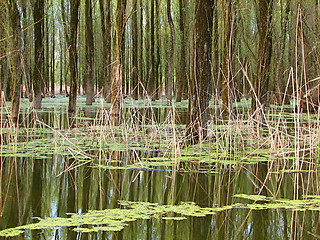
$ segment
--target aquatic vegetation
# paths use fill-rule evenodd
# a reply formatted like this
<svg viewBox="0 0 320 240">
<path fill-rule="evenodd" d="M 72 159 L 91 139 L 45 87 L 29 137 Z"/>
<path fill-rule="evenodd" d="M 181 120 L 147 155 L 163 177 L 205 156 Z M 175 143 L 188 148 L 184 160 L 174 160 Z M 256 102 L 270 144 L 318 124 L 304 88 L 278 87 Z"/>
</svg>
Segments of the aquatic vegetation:
<svg viewBox="0 0 320 240">
<path fill-rule="evenodd" d="M 234 209 L 266 210 L 271 209 L 284 209 L 294 211 L 305 211 L 307 210 L 320 211 L 320 196 L 307 196 L 302 200 L 275 199 L 261 195 L 254 195 L 238 194 L 233 197 L 253 201 L 253 203 L 235 203 L 224 207 L 204 208 L 197 205 L 193 202 L 184 202 L 178 205 L 160 205 L 156 203 L 142 202 L 118 201 L 122 208 L 99 210 L 91 210 L 87 213 L 81 215 L 72 213 L 66 218 L 56 217 L 58 218 L 45 218 L 47 219 L 36 218 L 38 222 L 0 231 L 0 236 L 5 237 L 11 237 L 21 235 L 27 230 L 57 229 L 69 227 L 74 231 L 84 233 L 106 231 L 121 231 L 131 222 L 141 219 L 161 218 L 162 220 L 173 221 L 182 221 L 187 219 L 187 217 L 204 217 L 208 215 L 213 215 L 219 212 Z"/>
<path fill-rule="evenodd" d="M 69 218 L 45 218 L 47 219 L 36 218 L 39 222 L 0 231 L 0 236 L 9 237 L 17 236 L 23 233 L 27 230 L 56 229 L 67 227 L 73 227 L 73 231 L 82 232 L 115 231 L 120 231 L 127 226 L 129 222 L 135 221 L 139 219 L 149 219 L 155 217 L 164 217 L 165 220 L 183 220 L 187 217 L 202 217 L 211 214 L 215 214 L 214 210 L 207 208 L 202 208 L 191 202 L 189 203 L 182 203 L 179 205 L 159 205 L 155 203 L 119 201 L 119 203 L 123 208 L 100 210 L 94 210 L 81 215 L 71 213 Z M 174 214 L 178 214 L 178 216 L 172 217 L 165 217 L 167 213 Z"/>
<path fill-rule="evenodd" d="M 58 213 L 39 213 L 36 223 L 5 229 L 0 234 L 7 237 L 22 234 L 28 235 L 32 230 L 58 229 L 79 234 L 124 231 L 145 219 L 163 223 L 184 225 L 193 218 L 204 217 L 230 211 L 248 213 L 260 210 L 269 210 L 273 213 L 280 208 L 284 211 L 320 211 L 316 185 L 319 168 L 319 136 L 317 115 L 308 116 L 302 114 L 298 125 L 297 114 L 292 113 L 292 106 L 282 108 L 272 107 L 265 117 L 265 122 L 261 124 L 254 123 L 248 112 L 248 101 L 244 100 L 237 104 L 233 120 L 224 121 L 215 114 L 220 105 L 210 102 L 211 119 L 208 126 L 208 139 L 193 146 L 185 146 L 185 117 L 187 102 L 177 103 L 173 102 L 173 107 L 166 106 L 166 101 L 133 100 L 129 98 L 125 99 L 123 105 L 123 118 L 119 126 L 112 126 L 108 111 L 109 105 L 99 99 L 91 107 L 84 106 L 85 98 L 80 98 L 77 115 L 70 120 L 66 112 L 67 102 L 66 98 L 46 99 L 42 110 L 33 110 L 27 102 L 22 104 L 21 126 L 13 127 L 7 121 L 1 129 L 2 138 L 0 158 L 13 169 L 17 161 L 31 163 L 28 169 L 18 166 L 17 170 L 28 177 L 31 184 L 33 180 L 35 161 L 40 160 L 45 170 L 41 168 L 42 174 L 47 174 L 45 181 L 60 182 L 56 187 L 51 183 L 51 188 L 59 188 L 58 192 L 64 197 L 69 194 L 67 185 L 75 184 L 76 201 L 73 210 L 63 209 L 67 204 L 65 199 L 60 199 L 62 211 Z M 265 184 L 268 188 L 269 196 L 253 195 Z M 115 203 L 120 199 L 132 199 L 138 202 L 119 201 L 120 206 L 109 205 L 109 198 Z M 5 192 L 3 205 L 5 210 L 9 201 Z M 293 182 L 299 186 L 299 193 L 290 186 Z M 2 179 L 6 180 L 10 173 L 2 171 Z M 43 191 L 48 199 L 52 190 Z M 223 202 L 224 194 L 228 194 L 228 201 Z M 86 200 L 90 206 L 82 209 Z M 84 210 L 83 214 L 76 214 L 78 209 Z M 71 212 L 68 217 L 62 218 L 66 212 Z M 179 205 L 169 205 L 161 204 L 170 202 Z M 286 187 L 285 194 L 278 193 Z M 46 166 L 49 162 L 54 162 L 51 167 Z M 240 221 L 244 223 L 249 219 L 245 218 Z M 31 189 L 29 185 L 22 189 Z M 89 209 L 106 209 L 101 211 Z M 197 198 L 202 191 L 201 199 Z"/>
</svg>

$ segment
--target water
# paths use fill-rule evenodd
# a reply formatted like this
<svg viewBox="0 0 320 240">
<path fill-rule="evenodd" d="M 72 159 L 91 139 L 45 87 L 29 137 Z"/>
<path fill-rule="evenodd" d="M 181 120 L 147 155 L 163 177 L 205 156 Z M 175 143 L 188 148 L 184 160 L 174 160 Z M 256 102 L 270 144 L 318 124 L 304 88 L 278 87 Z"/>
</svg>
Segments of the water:
<svg viewBox="0 0 320 240">
<path fill-rule="evenodd" d="M 84 159 L 80 160 L 70 154 L 63 154 L 47 152 L 38 153 L 34 150 L 35 156 L 4 156 L 3 151 L 1 158 L 1 170 L 0 229 L 6 229 L 38 222 L 38 218 L 70 218 L 69 213 L 85 214 L 92 210 L 127 208 L 118 201 L 147 202 L 162 205 L 178 205 L 184 202 L 192 202 L 203 208 L 214 208 L 228 206 L 236 203 L 239 205 L 202 217 L 187 216 L 182 220 L 164 220 L 164 217 L 176 217 L 177 214 L 170 213 L 156 214 L 147 219 L 139 219 L 132 221 L 121 231 L 100 231 L 93 233 L 78 232 L 73 230 L 82 227 L 92 227 L 87 225 L 72 227 L 62 226 L 56 229 L 25 230 L 18 236 L 11 239 L 295 239 L 313 239 L 320 235 L 318 204 L 312 204 L 313 210 L 308 210 L 308 205 L 300 209 L 266 208 L 259 210 L 248 208 L 249 204 L 272 204 L 266 201 L 257 201 L 236 197 L 236 194 L 258 195 L 259 194 L 277 199 L 295 199 L 296 178 L 300 178 L 299 189 L 304 193 L 317 194 L 319 178 L 317 171 L 291 172 L 286 173 L 275 171 L 275 165 L 281 163 L 282 159 L 273 161 L 273 171 L 269 171 L 271 161 L 264 161 L 259 163 L 240 165 L 208 162 L 200 164 L 197 160 L 197 155 L 193 156 L 193 162 L 181 162 L 178 167 L 170 165 L 161 167 L 117 169 L 133 159 L 139 164 L 137 153 L 141 158 L 168 156 L 167 151 L 155 150 L 149 152 L 144 150 L 135 152 L 110 150 L 102 158 L 97 155 L 95 150 L 89 151 L 94 158 L 94 162 L 89 162 Z M 56 129 L 69 129 L 69 123 L 65 114 L 54 114 L 49 111 L 43 111 L 38 117 L 43 122 Z M 22 134 L 19 138 L 19 142 L 44 139 L 33 146 L 49 145 L 49 140 L 54 141 L 56 133 L 51 130 L 46 131 L 42 124 L 42 133 L 29 131 L 29 136 Z M 90 111 L 83 110 L 83 118 L 77 120 L 77 124 L 86 121 L 92 123 L 96 117 L 95 111 L 92 107 Z M 155 115 L 158 121 L 166 121 L 168 113 L 165 109 L 159 108 L 150 113 Z M 110 164 L 113 168 L 96 167 L 107 159 L 117 160 Z M 34 121 L 32 115 L 24 116 L 25 124 L 31 127 Z M 179 123 L 183 123 L 185 111 L 178 109 Z M 8 133 L 2 133 L 2 143 L 9 143 Z M 87 137 L 80 130 L 77 136 L 82 140 Z M 141 115 L 153 119 L 147 113 L 143 110 Z M 60 131 L 65 134 L 69 132 Z"/>
</svg>

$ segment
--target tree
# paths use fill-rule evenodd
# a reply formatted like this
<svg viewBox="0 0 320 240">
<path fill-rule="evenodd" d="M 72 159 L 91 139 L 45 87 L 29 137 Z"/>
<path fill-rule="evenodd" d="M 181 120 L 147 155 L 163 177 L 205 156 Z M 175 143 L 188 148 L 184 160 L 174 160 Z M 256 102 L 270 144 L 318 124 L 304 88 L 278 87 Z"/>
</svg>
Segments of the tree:
<svg viewBox="0 0 320 240">
<path fill-rule="evenodd" d="M 69 49 L 69 54 L 70 76 L 70 89 L 69 100 L 68 111 L 71 113 L 75 113 L 76 109 L 77 96 L 78 72 L 78 65 L 77 44 L 77 31 L 79 18 L 78 15 L 80 0 L 71 0 L 70 5 L 70 13 L 71 17 L 70 22 L 70 28 Z"/>
<path fill-rule="evenodd" d="M 254 80 L 254 95 L 252 98 L 252 112 L 258 113 L 258 118 L 262 117 L 259 116 L 265 106 L 268 105 L 268 90 L 269 84 L 270 68 L 272 49 L 272 20 L 273 0 L 259 0 L 257 5 L 258 9 L 258 14 L 257 22 L 259 38 L 258 46 L 257 63 L 256 76 Z"/>
<path fill-rule="evenodd" d="M 103 95 L 105 100 L 109 103 L 111 102 L 111 73 L 109 65 L 111 64 L 111 10 L 111 0 L 99 0 L 100 11 L 101 17 L 101 27 L 103 42 Z"/>
<path fill-rule="evenodd" d="M 177 78 L 176 91 L 176 102 L 180 102 L 182 98 L 182 94 L 184 91 L 185 84 L 184 83 L 185 80 L 188 79 L 186 68 L 186 46 L 185 29 L 184 24 L 185 26 L 185 14 L 186 8 L 185 10 L 186 4 L 186 0 L 179 0 L 179 23 L 180 31 L 181 37 L 180 35 L 181 41 L 180 39 L 181 44 L 180 51 L 180 62 L 178 71 L 179 71 Z"/>
<path fill-rule="evenodd" d="M 142 97 L 144 92 L 143 85 L 142 85 L 144 77 L 143 58 L 144 47 L 143 42 L 143 35 L 144 31 L 143 26 L 143 4 L 142 0 L 139 1 L 140 9 L 140 17 L 139 21 L 140 31 L 139 44 L 139 65 L 139 82 L 138 91 L 140 96 Z"/>
<path fill-rule="evenodd" d="M 115 25 L 115 31 L 114 54 L 113 77 L 112 87 L 111 106 L 110 111 L 112 125 L 118 125 L 120 121 L 121 106 L 122 94 L 122 72 L 121 53 L 121 49 L 122 35 L 125 28 L 124 22 L 126 5 L 126 0 L 117 0 L 117 7 Z"/>
<path fill-rule="evenodd" d="M 134 0 L 133 10 L 133 14 L 132 25 L 133 23 L 132 30 L 132 36 L 133 40 L 132 45 L 133 43 L 132 50 L 132 96 L 136 101 L 138 98 L 138 85 L 139 87 L 138 80 L 138 72 L 139 68 L 138 63 L 138 25 L 137 10 L 138 12 L 137 5 L 138 0 Z"/>
<path fill-rule="evenodd" d="M 12 96 L 11 103 L 12 101 L 11 117 L 13 122 L 17 124 L 19 115 L 20 105 L 21 86 L 22 82 L 22 66 L 23 61 L 22 50 L 22 35 L 20 19 L 20 13 L 18 9 L 17 2 L 16 0 L 7 0 L 7 5 L 11 27 L 12 33 L 12 70 L 11 68 L 12 75 L 11 82 L 12 92 Z"/>
<path fill-rule="evenodd" d="M 51 60 L 51 74 L 50 78 L 51 82 L 51 96 L 54 97 L 55 95 L 55 51 L 56 47 L 55 38 L 56 31 L 54 27 L 52 30 L 52 43 Z M 53 24 L 55 20 L 54 15 L 55 14 L 52 14 L 52 20 Z M 52 5 L 54 0 L 52 0 L 52 4 L 51 2 Z"/>
<path fill-rule="evenodd" d="M 155 0 L 151 0 L 151 4 L 150 27 L 150 54 L 151 62 L 150 67 L 149 86 L 148 84 L 149 91 L 148 91 L 151 96 L 152 100 L 156 100 L 155 85 L 156 85 L 155 72 L 155 14 L 154 16 L 155 10 Z"/>
<path fill-rule="evenodd" d="M 169 24 L 171 36 L 171 42 L 169 54 L 168 73 L 167 84 L 166 89 L 167 105 L 171 105 L 172 101 L 173 80 L 173 63 L 174 59 L 175 43 L 175 32 L 174 25 L 171 14 L 171 0 L 167 0 L 167 16 Z"/>
<path fill-rule="evenodd" d="M 284 75 L 284 54 L 285 54 L 288 31 L 288 27 L 290 10 L 291 0 L 285 0 L 286 4 L 285 9 L 283 14 L 281 11 L 281 19 L 280 17 L 281 25 L 281 32 L 280 39 L 281 37 L 280 46 L 280 51 L 275 72 L 275 78 L 276 84 L 275 82 L 277 102 L 279 104 L 285 103 L 288 104 L 290 103 L 290 99 L 289 95 L 290 93 L 290 89 L 286 89 L 287 87 L 287 80 Z M 282 1 L 282 5 L 283 3 L 285 1 Z M 282 12 L 282 7 L 281 10 Z"/>
<path fill-rule="evenodd" d="M 7 62 L 7 58 L 3 56 L 5 56 L 6 48 L 7 48 L 6 43 L 6 41 L 1 41 L 0 44 L 0 57 L 1 55 L 0 64 L 0 76 L 1 80 L 0 85 L 0 106 L 2 106 L 2 97 L 5 97 L 6 97 L 7 85 L 8 79 Z M 5 2 L 4 1 L 0 1 L 0 39 L 4 39 L 6 35 L 6 30 L 5 32 L 6 26 L 6 18 L 7 14 Z M 3 92 L 3 96 L 2 96 L 2 92 Z"/>
<path fill-rule="evenodd" d="M 213 0 L 200 0 L 196 3 L 195 10 L 195 47 L 194 51 L 192 76 L 189 83 L 189 101 L 186 133 L 188 144 L 194 144 L 206 138 L 207 133 L 206 129 L 207 127 L 208 115 L 209 95 L 210 85 L 212 80 L 211 65 L 212 43 L 213 15 Z"/>
<path fill-rule="evenodd" d="M 161 72 L 160 69 L 160 63 L 161 59 L 160 52 L 160 31 L 159 27 L 160 23 L 159 17 L 160 19 L 160 13 L 159 15 L 160 8 L 159 4 L 160 0 L 155 0 L 156 15 L 155 20 L 156 18 L 156 30 L 155 39 L 156 37 L 155 44 L 156 44 L 155 51 L 156 58 L 155 59 L 155 69 L 154 73 L 155 89 L 157 95 L 156 97 L 158 100 L 161 96 L 161 85 L 160 80 L 161 78 L 159 73 Z"/>
<path fill-rule="evenodd" d="M 223 8 L 224 30 L 223 47 L 222 68 L 222 115 L 228 118 L 232 110 L 231 87 L 231 82 L 232 78 L 231 73 L 231 62 L 232 36 L 231 30 L 232 26 L 232 0 L 225 0 L 227 1 L 223 1 Z"/>
<path fill-rule="evenodd" d="M 35 0 L 33 4 L 34 31 L 34 52 L 35 62 L 33 72 L 33 104 L 35 109 L 40 109 L 41 107 L 42 95 L 41 97 L 42 89 L 42 84 L 44 75 L 43 71 L 44 57 L 44 47 L 43 43 L 44 31 L 44 0 Z"/>
<path fill-rule="evenodd" d="M 86 25 L 85 29 L 86 49 L 86 105 L 91 105 L 94 101 L 94 41 L 93 37 L 94 35 L 93 31 L 92 10 L 92 4 L 91 0 L 86 0 L 85 3 L 85 17 Z"/>
</svg>

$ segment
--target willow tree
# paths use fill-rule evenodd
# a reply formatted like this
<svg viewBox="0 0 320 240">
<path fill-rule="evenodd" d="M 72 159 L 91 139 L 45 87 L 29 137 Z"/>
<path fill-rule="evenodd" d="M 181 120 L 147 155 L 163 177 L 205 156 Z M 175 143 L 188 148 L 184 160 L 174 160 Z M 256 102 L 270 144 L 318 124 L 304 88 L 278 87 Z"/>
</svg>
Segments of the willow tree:
<svg viewBox="0 0 320 240">
<path fill-rule="evenodd" d="M 272 18 L 273 4 L 273 0 L 259 0 L 257 5 L 258 9 L 258 15 L 257 22 L 259 38 L 258 46 L 257 63 L 256 75 L 253 86 L 254 86 L 254 95 L 252 98 L 252 112 L 258 113 L 258 118 L 262 117 L 259 116 L 265 106 L 268 105 L 269 78 L 270 74 L 270 68 L 272 49 Z"/>
<path fill-rule="evenodd" d="M 175 43 L 175 30 L 173 20 L 171 14 L 171 0 L 167 0 L 167 16 L 170 29 L 171 37 L 170 49 L 169 53 L 168 72 L 168 76 L 166 85 L 166 89 L 167 105 L 171 105 L 172 100 L 173 80 L 173 63 L 174 59 Z"/>
<path fill-rule="evenodd" d="M 7 67 L 7 59 L 6 57 L 2 57 L 0 60 L 0 79 L 1 77 L 0 86 L 0 106 L 2 106 L 2 91 L 5 98 L 6 94 L 8 80 Z M 6 33 L 6 15 L 7 17 L 6 5 L 4 1 L 0 1 L 0 39 L 4 39 L 7 34 Z M 0 44 L 0 56 L 4 56 L 5 56 L 6 48 L 6 41 L 1 41 Z"/>
<path fill-rule="evenodd" d="M 133 6 L 132 31 L 132 39 L 133 43 L 132 50 L 132 96 L 136 101 L 138 98 L 138 68 L 139 70 L 138 63 L 138 25 L 137 10 L 138 12 L 137 3 L 139 1 L 135 0 L 134 1 Z"/>
<path fill-rule="evenodd" d="M 155 87 L 156 83 L 155 74 L 155 14 L 154 16 L 155 10 L 155 0 L 151 0 L 150 21 L 150 69 L 150 74 L 149 78 L 148 91 L 151 96 L 152 100 L 156 100 Z"/>
<path fill-rule="evenodd" d="M 176 89 L 176 100 L 177 102 L 181 102 L 182 97 L 182 93 L 183 93 L 185 89 L 184 90 L 185 85 L 184 82 L 188 79 L 186 65 L 186 47 L 185 26 L 185 20 L 186 12 L 185 14 L 186 8 L 186 0 L 179 0 L 179 18 L 180 40 L 181 44 L 180 51 L 180 60 L 178 72 L 177 76 Z"/>
<path fill-rule="evenodd" d="M 94 101 L 94 41 L 93 30 L 92 9 L 92 1 L 90 0 L 86 0 L 85 3 L 85 29 L 86 51 L 86 55 L 85 53 L 86 59 L 86 105 L 91 105 Z"/>
<path fill-rule="evenodd" d="M 22 34 L 20 17 L 20 13 L 18 9 L 17 2 L 16 0 L 7 0 L 7 6 L 9 14 L 9 18 L 12 32 L 12 48 L 11 55 L 12 59 L 11 64 L 12 65 L 11 72 L 11 78 L 12 96 L 11 103 L 12 101 L 11 117 L 13 122 L 16 123 L 18 119 L 20 107 L 20 97 L 21 93 L 22 75 L 22 65 L 23 61 L 22 52 Z"/>
<path fill-rule="evenodd" d="M 222 72 L 222 112 L 223 116 L 228 117 L 229 117 L 232 110 L 231 89 L 230 83 L 232 78 L 231 73 L 231 48 L 232 38 L 231 33 L 232 17 L 232 0 L 225 0 L 227 1 L 223 1 L 223 8 L 224 30 L 223 47 Z"/>
<path fill-rule="evenodd" d="M 115 30 L 114 53 L 113 77 L 112 86 L 112 94 L 111 99 L 110 118 L 113 125 L 118 125 L 120 120 L 121 107 L 122 93 L 122 74 L 121 51 L 122 35 L 125 29 L 124 22 L 126 6 L 126 0 L 117 0 L 117 5 L 115 25 Z"/>
<path fill-rule="evenodd" d="M 279 104 L 286 103 L 284 104 L 289 104 L 290 102 L 290 98 L 291 88 L 287 89 L 287 79 L 285 76 L 285 71 L 284 58 L 287 42 L 288 33 L 289 17 L 291 9 L 290 10 L 291 4 L 291 0 L 287 0 L 285 1 L 281 1 L 281 4 L 284 5 L 286 2 L 285 8 L 283 14 L 282 11 L 283 6 L 281 8 L 280 22 L 281 26 L 280 38 L 281 40 L 279 44 L 279 55 L 277 59 L 277 64 L 275 68 L 275 83 L 276 91 L 277 103 Z"/>
<path fill-rule="evenodd" d="M 44 0 L 35 0 L 33 4 L 34 31 L 34 52 L 35 62 L 33 72 L 33 104 L 35 109 L 40 109 L 41 107 L 42 96 L 41 95 L 42 89 L 42 85 L 44 73 L 43 74 L 44 54 L 44 47 L 43 43 L 44 31 Z"/>
<path fill-rule="evenodd" d="M 75 113 L 76 109 L 77 94 L 78 76 L 78 64 L 77 43 L 77 30 L 79 19 L 79 10 L 80 0 L 71 0 L 70 5 L 70 16 L 71 14 L 70 23 L 70 28 L 69 49 L 69 54 L 70 76 L 70 91 L 69 100 L 68 111 L 71 113 Z"/>
<path fill-rule="evenodd" d="M 192 76 L 189 82 L 189 95 L 188 118 L 186 133 L 188 144 L 194 144 L 206 138 L 207 132 L 208 110 L 210 85 L 212 81 L 211 63 L 212 47 L 213 12 L 213 0 L 200 0 L 196 2 L 195 11 L 195 45 L 193 61 L 193 71 Z"/>
<path fill-rule="evenodd" d="M 111 61 L 111 0 L 99 0 L 100 11 L 101 19 L 101 27 L 103 42 L 103 75 L 103 95 L 106 102 L 110 103 L 111 101 L 111 73 L 109 65 L 110 65 Z"/>
</svg>

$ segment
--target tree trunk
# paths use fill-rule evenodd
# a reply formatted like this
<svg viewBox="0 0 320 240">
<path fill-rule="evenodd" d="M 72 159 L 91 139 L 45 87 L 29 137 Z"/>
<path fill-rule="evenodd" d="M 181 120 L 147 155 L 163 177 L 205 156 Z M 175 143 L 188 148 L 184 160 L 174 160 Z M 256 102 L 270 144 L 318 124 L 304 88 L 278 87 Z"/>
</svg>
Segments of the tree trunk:
<svg viewBox="0 0 320 240">
<path fill-rule="evenodd" d="M 179 70 L 178 68 L 179 73 L 177 77 L 176 92 L 176 102 L 181 102 L 182 96 L 183 91 L 184 93 L 184 89 L 185 84 L 184 83 L 188 78 L 187 74 L 186 73 L 186 56 L 185 58 L 186 52 L 186 43 L 184 26 L 185 18 L 185 1 L 187 0 L 179 0 L 179 11 L 180 15 L 179 18 L 181 38 L 180 60 L 179 68 Z"/>
<path fill-rule="evenodd" d="M 51 97 L 54 97 L 55 95 L 55 28 L 53 28 L 52 37 L 52 44 L 51 67 L 51 78 L 50 76 L 51 82 Z M 54 17 L 52 20 L 54 24 Z"/>
<path fill-rule="evenodd" d="M 50 23 L 49 22 L 49 18 L 44 18 L 43 21 L 44 21 L 44 25 L 43 29 L 44 29 L 45 47 L 44 51 L 45 55 L 43 67 L 42 71 L 44 74 L 42 78 L 42 82 L 41 86 L 42 88 L 41 90 L 43 94 L 42 95 L 42 96 L 46 96 L 44 95 L 49 92 L 50 80 L 49 76 L 50 75 L 49 71 L 50 67 L 49 46 L 49 27 Z"/>
<path fill-rule="evenodd" d="M 78 65 L 77 44 L 77 32 L 78 22 L 79 20 L 78 13 L 80 2 L 80 0 L 71 0 L 70 5 L 71 9 L 70 16 L 71 14 L 70 25 L 70 37 L 69 54 L 70 76 L 70 89 L 69 100 L 68 111 L 73 114 L 76 112 L 77 93 L 78 75 Z"/>
<path fill-rule="evenodd" d="M 253 85 L 254 87 L 254 94 L 252 98 L 252 112 L 256 112 L 258 119 L 261 119 L 261 115 L 264 108 L 268 103 L 268 93 L 270 70 L 270 66 L 272 50 L 272 20 L 273 0 L 258 0 L 258 9 L 259 15 L 257 19 L 258 31 L 259 37 L 257 61 L 257 67 L 255 80 Z"/>
<path fill-rule="evenodd" d="M 132 22 L 133 26 L 132 27 L 132 36 L 133 40 L 132 53 L 132 95 L 133 99 L 137 100 L 138 98 L 138 75 L 139 71 L 138 62 L 138 33 L 137 10 L 138 12 L 137 5 L 137 0 L 134 1 L 133 12 L 133 17 Z"/>
<path fill-rule="evenodd" d="M 117 8 L 115 26 L 115 31 L 114 54 L 113 76 L 112 89 L 111 104 L 110 113 L 110 117 L 112 125 L 119 125 L 120 121 L 121 108 L 122 94 L 122 76 L 121 53 L 121 49 L 122 35 L 125 28 L 124 23 L 125 11 L 126 7 L 125 4 L 125 0 L 117 0 Z"/>
<path fill-rule="evenodd" d="M 167 85 L 168 83 L 166 95 L 167 99 L 167 105 L 171 105 L 172 104 L 172 100 L 173 82 L 173 62 L 174 58 L 175 42 L 175 31 L 173 22 L 171 14 L 171 0 L 167 0 L 167 16 L 170 28 L 171 36 L 171 43 L 169 55 L 168 72 L 168 76 Z"/>
<path fill-rule="evenodd" d="M 142 85 L 144 77 L 144 73 L 143 58 L 144 57 L 143 52 L 144 48 L 143 41 L 143 31 L 144 33 L 143 24 L 143 4 L 142 0 L 140 0 L 140 16 L 139 23 L 140 27 L 139 48 L 140 46 L 139 55 L 139 82 L 138 93 L 141 98 L 143 95 L 144 90 Z"/>
<path fill-rule="evenodd" d="M 223 1 L 223 8 L 224 30 L 223 48 L 222 71 L 222 114 L 225 118 L 229 118 L 230 115 L 232 111 L 231 86 L 231 78 L 232 80 L 231 71 L 231 48 L 232 50 L 231 43 L 232 45 L 231 40 L 232 40 L 231 36 L 232 12 L 232 0 L 225 0 L 227 1 Z"/>
<path fill-rule="evenodd" d="M 91 0 L 86 0 L 85 3 L 85 21 L 86 27 L 85 31 L 86 45 L 86 105 L 91 105 L 94 101 L 94 84 L 95 86 L 94 77 L 94 46 L 93 31 L 92 10 L 92 4 Z"/>
<path fill-rule="evenodd" d="M 156 2 L 156 44 L 156 49 L 155 56 L 156 54 L 155 67 L 155 80 L 154 78 L 155 83 L 155 87 L 156 93 L 157 93 L 155 97 L 158 99 L 161 97 L 161 87 L 159 75 L 160 59 L 161 59 L 160 52 L 160 41 L 159 18 L 159 1 L 161 0 L 155 0 Z"/>
<path fill-rule="evenodd" d="M 14 123 L 17 123 L 19 114 L 20 106 L 21 85 L 22 83 L 22 67 L 21 65 L 23 61 L 22 50 L 22 35 L 20 19 L 20 12 L 19 12 L 16 0 L 8 0 L 7 3 L 10 21 L 12 32 L 12 54 L 12 77 L 11 81 L 12 93 L 12 97 L 11 101 L 12 103 L 11 114 L 11 118 Z"/>
<path fill-rule="evenodd" d="M 104 5 L 105 0 L 99 0 L 100 7 L 101 21 L 101 26 L 103 41 L 103 95 L 106 102 L 110 103 L 111 101 L 111 70 L 110 72 L 111 66 L 110 68 L 111 60 L 111 8 L 111 0 L 106 0 L 106 5 Z M 106 17 L 105 15 L 106 12 Z"/>
<path fill-rule="evenodd" d="M 126 49 L 125 40 L 127 39 L 125 38 L 126 32 L 126 28 L 127 27 L 123 26 L 121 37 L 120 48 L 120 53 L 121 71 L 121 75 L 122 81 L 121 79 L 122 85 L 122 95 L 125 94 L 126 96 L 127 92 L 127 83 L 126 66 L 127 62 L 126 57 L 126 53 L 125 55 Z M 123 3 L 125 7 L 126 5 L 126 0 L 123 0 Z M 125 19 L 125 15 L 123 15 L 123 22 Z"/>
<path fill-rule="evenodd" d="M 186 135 L 188 144 L 194 144 L 206 138 L 207 134 L 208 109 L 209 99 L 209 90 L 212 79 L 211 66 L 212 42 L 213 8 L 213 0 L 199 0 L 196 5 L 195 12 L 195 51 L 193 59 L 193 73 L 189 83 L 190 88 L 189 91 L 189 100 L 187 124 Z"/>
<path fill-rule="evenodd" d="M 33 75 L 33 93 L 34 95 L 33 100 L 33 104 L 35 109 L 40 109 L 41 105 L 42 97 L 41 97 L 43 77 L 44 75 L 43 69 L 44 59 L 44 47 L 43 43 L 44 29 L 44 0 L 35 0 L 33 5 L 34 29 L 34 55 L 35 59 Z"/>
<path fill-rule="evenodd" d="M 62 94 L 63 88 L 63 58 L 64 60 L 63 53 L 63 44 L 62 40 L 60 42 L 60 85 L 59 90 L 60 94 Z M 61 39 L 62 39 L 62 34 L 60 29 L 59 31 L 59 39 Z"/>
<path fill-rule="evenodd" d="M 7 96 L 6 95 L 6 86 L 8 77 L 7 64 L 7 57 L 4 57 L 0 58 L 0 79 L 1 77 L 0 86 L 0 108 L 3 104 L 3 101 L 2 103 L 3 97 Z M 5 29 L 6 19 L 7 13 L 5 3 L 4 1 L 0 1 L 0 7 L 1 11 L 0 16 L 0 39 L 4 39 L 7 34 Z M 0 44 L 0 56 L 5 56 L 7 46 L 6 41 L 1 41 Z"/>
<path fill-rule="evenodd" d="M 281 31 L 280 52 L 275 72 L 275 80 L 277 103 L 280 104 L 284 103 L 285 104 L 289 104 L 290 102 L 290 95 L 292 92 L 292 88 L 286 90 L 287 86 L 287 79 L 284 74 L 284 57 L 286 46 L 287 37 L 288 31 L 288 27 L 290 10 L 291 0 L 287 0 L 286 3 L 285 11 L 281 15 Z"/>
<path fill-rule="evenodd" d="M 149 93 L 151 96 L 152 101 L 156 100 L 155 85 L 155 80 L 156 82 L 155 75 L 155 23 L 154 14 L 155 10 L 154 6 L 155 4 L 155 0 L 151 0 L 151 4 L 150 27 L 150 58 L 151 58 L 149 82 Z"/>
<path fill-rule="evenodd" d="M 151 61 L 150 60 L 150 15 L 150 5 L 149 7 L 150 1 L 146 1 L 145 4 L 145 19 L 146 25 L 145 23 L 144 40 L 144 55 L 144 70 L 145 68 L 143 81 L 144 91 L 145 97 L 150 97 L 151 95 L 151 93 L 149 91 L 150 71 L 150 69 L 149 65 Z"/>
<path fill-rule="evenodd" d="M 33 71 L 31 62 L 33 54 L 31 54 L 31 46 L 30 42 L 31 38 L 30 36 L 31 30 L 26 28 L 31 25 L 31 19 L 27 17 L 23 17 L 22 20 L 22 29 L 24 29 L 23 34 L 23 46 L 22 48 L 24 60 L 24 69 L 25 75 L 24 73 L 25 85 L 25 90 L 26 98 L 27 96 L 31 102 L 32 100 L 32 87 L 31 76 L 32 76 L 31 72 Z M 27 16 L 27 5 L 28 1 L 20 1 L 22 14 L 23 16 Z"/>
<path fill-rule="evenodd" d="M 213 15 L 213 19 L 214 23 L 213 24 L 213 46 L 217 46 L 213 49 L 212 59 L 213 81 L 213 94 L 215 94 L 215 100 L 218 101 L 220 93 L 221 86 L 220 81 L 220 77 L 219 48 L 219 38 L 218 25 L 219 21 L 218 16 L 218 10 L 217 1 L 215 1 L 214 4 Z"/>
</svg>

